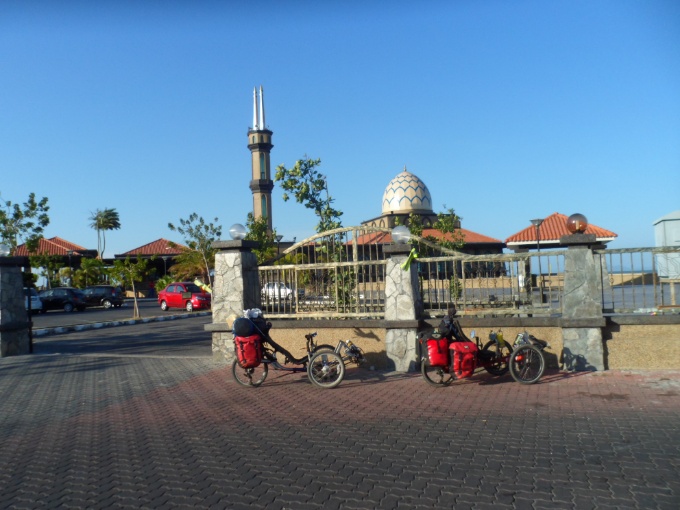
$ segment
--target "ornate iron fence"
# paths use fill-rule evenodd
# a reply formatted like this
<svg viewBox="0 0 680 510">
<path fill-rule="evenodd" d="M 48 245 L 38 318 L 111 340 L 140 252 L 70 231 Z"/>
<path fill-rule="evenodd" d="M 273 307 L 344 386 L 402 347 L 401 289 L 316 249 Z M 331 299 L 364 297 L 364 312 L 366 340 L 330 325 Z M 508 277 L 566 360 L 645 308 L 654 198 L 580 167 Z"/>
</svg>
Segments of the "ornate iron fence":
<svg viewBox="0 0 680 510">
<path fill-rule="evenodd" d="M 370 227 L 350 227 L 318 234 L 292 246 L 273 261 L 259 267 L 262 306 L 268 315 L 284 318 L 383 318 L 386 261 L 381 247 L 389 240 L 390 229 Z M 566 249 L 528 253 L 469 255 L 446 249 L 418 237 L 414 245 L 420 255 L 416 260 L 424 309 L 431 317 L 442 316 L 453 303 L 460 313 L 468 315 L 499 316 L 526 315 L 559 316 L 562 312 L 564 289 L 564 264 Z M 663 311 L 678 311 L 677 294 L 680 290 L 680 248 L 598 249 L 594 255 L 600 258 L 603 294 L 603 313 L 645 313 Z"/>
<path fill-rule="evenodd" d="M 418 264 L 421 293 L 425 311 L 432 316 L 443 315 L 453 303 L 461 314 L 472 315 L 504 315 L 533 314 L 552 315 L 561 313 L 563 289 L 564 251 L 554 251 L 537 254 L 524 253 L 489 255 L 465 255 L 461 254 L 433 257 L 419 257 Z"/>
</svg>

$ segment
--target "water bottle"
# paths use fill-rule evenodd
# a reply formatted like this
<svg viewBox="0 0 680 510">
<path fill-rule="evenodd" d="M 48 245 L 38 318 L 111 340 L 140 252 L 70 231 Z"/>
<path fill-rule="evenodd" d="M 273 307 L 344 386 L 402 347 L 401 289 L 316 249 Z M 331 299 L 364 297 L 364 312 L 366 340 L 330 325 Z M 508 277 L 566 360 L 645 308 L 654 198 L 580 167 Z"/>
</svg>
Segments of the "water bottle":
<svg viewBox="0 0 680 510">
<path fill-rule="evenodd" d="M 500 347 L 502 348 L 505 344 L 504 338 L 503 335 L 502 330 L 499 329 L 499 330 L 496 335 L 496 338 Z"/>
</svg>

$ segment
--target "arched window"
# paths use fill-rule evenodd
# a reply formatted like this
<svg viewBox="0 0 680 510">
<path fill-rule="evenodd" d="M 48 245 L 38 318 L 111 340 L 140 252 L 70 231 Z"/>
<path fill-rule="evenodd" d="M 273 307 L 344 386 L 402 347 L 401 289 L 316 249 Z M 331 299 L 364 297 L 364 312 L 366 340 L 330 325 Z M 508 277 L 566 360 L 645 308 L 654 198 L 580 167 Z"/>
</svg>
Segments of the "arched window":
<svg viewBox="0 0 680 510">
<path fill-rule="evenodd" d="M 262 217 L 266 219 L 268 216 L 267 199 L 268 198 L 264 195 L 261 196 L 261 201 Z"/>
<path fill-rule="evenodd" d="M 263 152 L 259 154 L 260 172 L 260 179 L 266 179 L 266 177 L 265 156 Z"/>
</svg>

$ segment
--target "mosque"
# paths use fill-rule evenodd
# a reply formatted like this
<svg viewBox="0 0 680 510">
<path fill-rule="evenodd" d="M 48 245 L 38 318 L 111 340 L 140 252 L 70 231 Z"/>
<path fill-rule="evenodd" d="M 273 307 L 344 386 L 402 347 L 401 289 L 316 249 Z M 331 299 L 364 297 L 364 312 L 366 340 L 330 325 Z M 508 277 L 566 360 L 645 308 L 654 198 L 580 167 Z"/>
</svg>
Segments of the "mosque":
<svg viewBox="0 0 680 510">
<path fill-rule="evenodd" d="M 425 183 L 417 176 L 405 169 L 390 181 L 385 189 L 382 199 L 382 214 L 375 218 L 363 221 L 362 225 L 387 228 L 392 228 L 398 225 L 408 225 L 410 214 L 418 214 L 422 221 L 424 237 L 430 236 L 440 240 L 445 236 L 433 227 L 438 218 L 432 207 L 432 200 L 430 192 Z M 250 187 L 253 197 L 253 217 L 258 218 L 266 218 L 269 231 L 273 228 L 272 218 L 271 195 L 274 185 L 271 177 L 270 152 L 272 148 L 272 131 L 266 128 L 263 89 L 260 85 L 259 94 L 256 87 L 253 91 L 253 125 L 248 131 L 248 147 L 251 152 L 252 177 Z M 503 241 L 479 234 L 462 228 L 459 222 L 458 227 L 463 236 L 465 244 L 461 251 L 470 254 L 485 254 L 502 253 L 504 245 Z M 379 235 L 363 236 L 358 242 L 376 244 L 391 243 L 391 235 Z"/>
</svg>

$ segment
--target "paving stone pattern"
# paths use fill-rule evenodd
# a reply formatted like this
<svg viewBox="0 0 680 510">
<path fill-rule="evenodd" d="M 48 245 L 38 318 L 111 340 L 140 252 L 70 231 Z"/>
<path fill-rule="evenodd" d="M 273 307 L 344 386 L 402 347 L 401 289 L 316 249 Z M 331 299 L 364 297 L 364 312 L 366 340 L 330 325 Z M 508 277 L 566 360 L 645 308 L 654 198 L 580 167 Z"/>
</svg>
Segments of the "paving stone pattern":
<svg viewBox="0 0 680 510">
<path fill-rule="evenodd" d="M 431 388 L 416 374 L 387 374 L 352 368 L 340 387 L 329 391 L 313 387 L 303 374 L 270 373 L 264 385 L 255 390 L 234 383 L 229 369 L 207 357 L 37 355 L 0 359 L 0 438 L 0 508 L 146 508 L 313 509 L 466 508 L 571 509 L 680 508 L 680 372 L 548 373 L 539 385 L 527 386 L 481 374 L 446 388 Z"/>
</svg>

